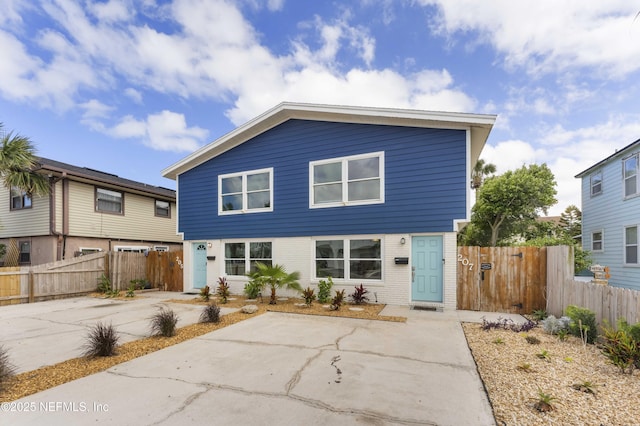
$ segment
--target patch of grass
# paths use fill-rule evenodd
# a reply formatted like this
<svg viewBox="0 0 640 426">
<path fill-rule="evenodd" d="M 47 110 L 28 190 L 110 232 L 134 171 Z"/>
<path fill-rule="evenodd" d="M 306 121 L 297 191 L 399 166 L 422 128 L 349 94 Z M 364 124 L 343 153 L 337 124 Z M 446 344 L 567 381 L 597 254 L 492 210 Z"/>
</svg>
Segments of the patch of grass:
<svg viewBox="0 0 640 426">
<path fill-rule="evenodd" d="M 516 368 L 520 371 L 530 373 L 528 372 L 533 372 L 533 370 L 531 364 L 522 362 L 524 363 L 519 364 Z"/>
<path fill-rule="evenodd" d="M 503 344 L 505 343 L 503 339 L 498 337 L 499 338 L 494 339 L 492 342 L 492 343 L 497 344 Z"/>
<path fill-rule="evenodd" d="M 534 405 L 535 409 L 541 412 L 546 412 L 554 410 L 553 402 L 557 399 L 550 394 L 544 392 L 540 389 L 538 389 L 538 398 Z"/>
<path fill-rule="evenodd" d="M 175 335 L 176 331 L 176 325 L 178 321 L 178 317 L 172 309 L 166 308 L 161 308 L 151 319 L 151 330 L 153 335 L 157 335 L 166 337 L 170 337 Z"/>
<path fill-rule="evenodd" d="M 547 349 L 543 350 L 537 354 L 535 355 L 540 359 L 542 359 L 550 362 L 551 356 L 547 350 L 545 350 Z"/>
<path fill-rule="evenodd" d="M 117 354 L 117 347 L 119 336 L 115 328 L 112 324 L 106 325 L 99 321 L 94 327 L 90 329 L 86 339 L 87 340 L 84 346 L 83 356 L 88 358 L 103 357 L 109 357 Z"/>
<path fill-rule="evenodd" d="M 220 320 L 220 308 L 215 303 L 211 303 L 204 308 L 200 316 L 199 321 L 201 323 L 218 323 Z"/>
</svg>

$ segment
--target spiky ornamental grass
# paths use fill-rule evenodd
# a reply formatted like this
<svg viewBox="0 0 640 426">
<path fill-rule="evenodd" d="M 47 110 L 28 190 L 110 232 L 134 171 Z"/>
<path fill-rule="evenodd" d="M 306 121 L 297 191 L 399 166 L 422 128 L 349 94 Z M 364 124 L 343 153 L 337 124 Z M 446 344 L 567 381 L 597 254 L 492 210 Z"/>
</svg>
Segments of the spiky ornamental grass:
<svg viewBox="0 0 640 426">
<path fill-rule="evenodd" d="M 112 324 L 106 325 L 99 321 L 94 327 L 89 330 L 84 347 L 83 356 L 91 358 L 98 357 L 106 357 L 116 355 L 117 344 L 119 339 L 119 336 L 115 328 Z"/>
<path fill-rule="evenodd" d="M 211 303 L 204 308 L 200 316 L 199 321 L 201 323 L 218 323 L 220 320 L 220 308 L 215 303 Z"/>
<path fill-rule="evenodd" d="M 4 389 L 4 387 L 9 379 L 14 376 L 16 368 L 10 361 L 7 349 L 0 345 L 0 390 Z"/>
<path fill-rule="evenodd" d="M 178 316 L 174 312 L 174 311 L 168 308 L 161 308 L 151 319 L 151 330 L 153 335 L 158 335 L 166 337 L 170 337 L 175 335 L 176 329 L 176 325 L 178 321 Z"/>
</svg>

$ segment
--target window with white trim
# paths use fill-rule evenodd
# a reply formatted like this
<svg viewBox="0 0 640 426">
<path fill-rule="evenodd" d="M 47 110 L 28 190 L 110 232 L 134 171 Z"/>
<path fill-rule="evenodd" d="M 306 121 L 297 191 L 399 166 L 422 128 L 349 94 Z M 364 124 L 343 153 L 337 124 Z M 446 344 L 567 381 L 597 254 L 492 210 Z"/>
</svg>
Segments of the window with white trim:
<svg viewBox="0 0 640 426">
<path fill-rule="evenodd" d="M 27 209 L 32 207 L 32 200 L 30 194 L 16 187 L 12 187 L 10 191 L 10 210 L 14 210 Z"/>
<path fill-rule="evenodd" d="M 603 251 L 603 233 L 600 229 L 600 231 L 596 231 L 592 233 L 592 246 L 591 250 L 594 251 Z"/>
<path fill-rule="evenodd" d="M 149 247 L 147 246 L 115 246 L 114 249 L 117 252 L 125 252 L 140 253 L 144 253 L 149 251 Z"/>
<path fill-rule="evenodd" d="M 625 228 L 625 265 L 638 265 L 638 226 L 630 226 Z"/>
<path fill-rule="evenodd" d="M 599 171 L 590 176 L 590 192 L 592 197 L 598 195 L 602 194 L 602 171 Z"/>
<path fill-rule="evenodd" d="M 345 240 L 315 240 L 315 278 L 322 278 L 331 277 L 335 279 L 362 280 L 382 280 L 382 247 L 380 239 L 349 239 Z"/>
<path fill-rule="evenodd" d="M 116 214 L 123 214 L 124 211 L 123 206 L 124 205 L 123 201 L 124 197 L 122 192 L 118 191 L 111 190 L 103 188 L 96 188 L 96 203 L 95 208 L 97 212 L 111 213 Z"/>
<path fill-rule="evenodd" d="M 266 212 L 273 211 L 273 168 L 269 168 L 238 173 L 219 175 L 218 180 L 219 195 L 218 200 L 218 211 L 220 215 L 262 212 Z"/>
<path fill-rule="evenodd" d="M 243 276 L 249 273 L 255 272 L 257 261 L 272 267 L 272 242 L 234 242 L 232 243 L 225 243 L 225 274 L 235 276 Z"/>
<path fill-rule="evenodd" d="M 629 197 L 638 194 L 638 154 L 636 154 L 623 160 L 623 170 L 624 192 L 624 197 Z"/>
<path fill-rule="evenodd" d="M 365 154 L 310 162 L 310 207 L 315 208 L 367 204 L 384 203 L 384 152 L 377 152 Z"/>
<path fill-rule="evenodd" d="M 30 264 L 31 262 L 31 257 L 30 259 L 31 251 L 31 245 L 30 241 L 22 241 L 20 242 L 19 243 L 19 263 L 22 264 Z"/>
</svg>

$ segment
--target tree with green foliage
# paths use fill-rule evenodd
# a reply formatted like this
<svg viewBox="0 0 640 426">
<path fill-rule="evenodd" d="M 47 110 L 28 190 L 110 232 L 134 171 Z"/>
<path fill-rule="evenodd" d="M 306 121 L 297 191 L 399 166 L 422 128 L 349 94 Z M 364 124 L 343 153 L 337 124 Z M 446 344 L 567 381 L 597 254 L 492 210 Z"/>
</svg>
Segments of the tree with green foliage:
<svg viewBox="0 0 640 426">
<path fill-rule="evenodd" d="M 269 286 L 271 290 L 270 304 L 277 304 L 277 298 L 276 294 L 277 288 L 282 288 L 293 289 L 298 291 L 302 291 L 299 281 L 299 272 L 294 272 L 290 273 L 286 272 L 285 267 L 281 265 L 268 265 L 260 262 L 256 262 L 256 271 L 251 276 L 252 279 L 258 281 L 264 286 Z"/>
<path fill-rule="evenodd" d="M 13 188 L 17 188 L 31 195 L 45 195 L 49 193 L 50 187 L 48 179 L 43 175 L 33 172 L 37 165 L 37 158 L 35 152 L 35 147 L 29 138 L 10 132 L 7 134 L 3 134 L 0 138 L 0 179 L 3 185 L 9 189 Z M 0 122 L 0 135 L 4 125 Z"/>
<path fill-rule="evenodd" d="M 560 223 L 560 227 L 569 237 L 574 238 L 580 236 L 582 232 L 581 225 L 581 221 L 582 217 L 581 212 L 575 205 L 569 205 L 564 211 L 561 215 Z"/>
<path fill-rule="evenodd" d="M 546 164 L 539 165 L 534 164 L 512 171 L 508 171 L 501 175 L 488 178 L 478 191 L 476 204 L 473 206 L 470 227 L 465 233 L 462 243 L 466 245 L 497 246 L 499 241 L 508 241 L 510 237 L 521 234 L 533 224 L 540 213 L 546 213 L 549 207 L 556 203 L 556 182 L 553 174 Z"/>
<path fill-rule="evenodd" d="M 494 164 L 490 163 L 485 163 L 485 160 L 479 159 L 476 163 L 472 171 L 471 176 L 471 188 L 475 190 L 479 189 L 486 178 L 496 173 L 497 168 Z"/>
</svg>

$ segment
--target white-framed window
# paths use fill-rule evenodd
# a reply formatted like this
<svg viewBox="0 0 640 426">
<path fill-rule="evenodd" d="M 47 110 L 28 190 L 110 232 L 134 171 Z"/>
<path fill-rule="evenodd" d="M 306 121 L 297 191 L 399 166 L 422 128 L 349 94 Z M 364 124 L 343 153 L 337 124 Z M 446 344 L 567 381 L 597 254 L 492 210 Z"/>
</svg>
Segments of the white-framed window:
<svg viewBox="0 0 640 426">
<path fill-rule="evenodd" d="M 318 208 L 367 204 L 384 203 L 384 151 L 359 155 L 315 161 L 309 163 L 310 185 L 310 208 Z"/>
<path fill-rule="evenodd" d="M 638 226 L 629 226 L 625 228 L 625 239 L 624 243 L 625 247 L 625 265 L 638 265 Z"/>
<path fill-rule="evenodd" d="M 12 187 L 10 191 L 10 210 L 14 210 L 27 209 L 32 207 L 32 200 L 30 194 L 16 187 Z"/>
<path fill-rule="evenodd" d="M 219 215 L 232 214 L 267 212 L 273 211 L 273 168 L 262 169 L 223 175 L 218 176 L 218 211 Z"/>
<path fill-rule="evenodd" d="M 30 264 L 31 262 L 30 253 L 31 255 L 31 245 L 30 241 L 20 241 L 19 244 L 19 263 L 22 264 Z"/>
<path fill-rule="evenodd" d="M 600 170 L 590 176 L 590 193 L 592 197 L 598 195 L 602 194 L 602 171 Z"/>
<path fill-rule="evenodd" d="M 595 252 L 600 252 L 604 250 L 603 230 L 598 230 L 600 231 L 596 231 L 592 232 L 592 245 L 591 250 Z"/>
<path fill-rule="evenodd" d="M 89 247 L 80 247 L 78 252 L 79 252 L 80 255 L 92 254 L 95 253 L 100 252 L 103 250 L 101 248 Z"/>
<path fill-rule="evenodd" d="M 356 280 L 382 280 L 382 244 L 381 239 L 374 238 L 372 239 L 319 239 L 315 241 L 315 278 L 322 278 L 331 277 L 335 279 Z"/>
<path fill-rule="evenodd" d="M 95 210 L 98 212 L 118 214 L 124 214 L 124 197 L 122 192 L 103 188 L 96 188 L 96 201 Z"/>
<path fill-rule="evenodd" d="M 225 274 L 235 276 L 243 276 L 256 270 L 256 263 L 260 262 L 270 266 L 272 265 L 272 242 L 230 242 L 224 244 L 225 260 Z"/>
<path fill-rule="evenodd" d="M 162 252 L 168 252 L 169 250 L 169 246 L 155 245 L 157 246 L 153 246 L 153 250 L 155 251 Z"/>
<path fill-rule="evenodd" d="M 114 250 L 118 252 L 124 252 L 143 253 L 149 251 L 149 247 L 147 246 L 114 246 Z"/>
<path fill-rule="evenodd" d="M 171 210 L 170 206 L 170 202 L 162 200 L 155 200 L 155 216 L 158 217 L 170 218 L 170 214 Z"/>
<path fill-rule="evenodd" d="M 624 197 L 630 197 L 638 194 L 638 153 L 624 159 L 623 160 L 623 167 Z"/>
</svg>

